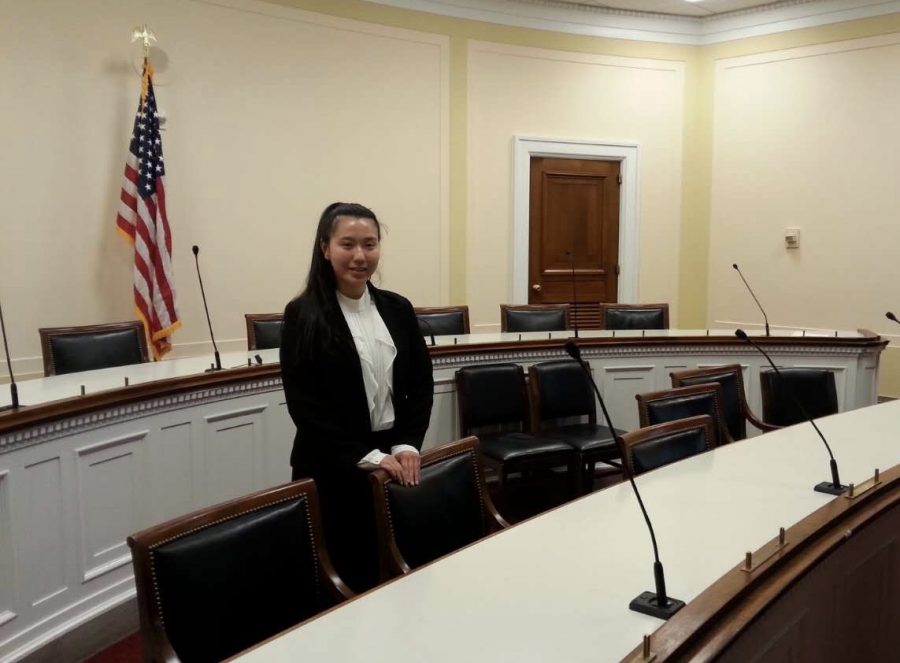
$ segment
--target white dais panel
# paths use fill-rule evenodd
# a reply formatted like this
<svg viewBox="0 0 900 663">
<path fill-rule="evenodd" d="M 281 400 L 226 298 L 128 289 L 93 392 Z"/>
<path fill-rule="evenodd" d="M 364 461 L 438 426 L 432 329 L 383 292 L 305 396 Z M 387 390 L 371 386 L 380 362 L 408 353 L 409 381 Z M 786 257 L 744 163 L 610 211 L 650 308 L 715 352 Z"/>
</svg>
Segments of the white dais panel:
<svg viewBox="0 0 900 663">
<path fill-rule="evenodd" d="M 67 589 L 65 574 L 66 556 L 64 511 L 63 506 L 63 478 L 61 457 L 53 456 L 25 465 L 23 480 L 25 486 L 19 489 L 25 500 L 21 510 L 26 523 L 39 524 L 30 527 L 29 536 L 19 539 L 20 586 L 31 606 L 40 606 L 63 594 Z"/>
<path fill-rule="evenodd" d="M 141 526 L 149 526 L 189 512 L 194 508 L 194 496 L 192 492 L 194 469 L 192 450 L 192 422 L 190 420 L 162 426 L 158 435 L 153 438 L 147 446 L 149 477 L 149 484 L 155 487 L 153 494 L 153 502 L 150 506 L 150 521 Z"/>
<path fill-rule="evenodd" d="M 639 421 L 636 394 L 651 392 L 656 390 L 656 371 L 654 365 L 639 365 L 623 366 L 592 367 L 600 389 L 610 413 L 614 413 L 613 423 L 616 428 L 628 431 L 638 429 Z"/>
<path fill-rule="evenodd" d="M 142 443 L 149 431 L 143 430 L 119 437 L 76 449 L 77 474 L 82 546 L 82 574 L 85 582 L 130 562 L 130 553 L 125 538 L 140 527 L 139 483 L 142 457 Z"/>
<path fill-rule="evenodd" d="M 13 557 L 9 502 L 8 470 L 0 470 L 0 626 L 16 616 L 13 610 L 15 602 L 15 591 Z"/>
<path fill-rule="evenodd" d="M 258 406 L 219 412 L 205 417 L 204 441 L 206 505 L 211 505 L 253 492 L 258 485 L 254 478 L 258 473 L 260 464 L 258 458 L 264 437 L 262 429 L 262 414 L 268 405 L 262 404 Z"/>
</svg>

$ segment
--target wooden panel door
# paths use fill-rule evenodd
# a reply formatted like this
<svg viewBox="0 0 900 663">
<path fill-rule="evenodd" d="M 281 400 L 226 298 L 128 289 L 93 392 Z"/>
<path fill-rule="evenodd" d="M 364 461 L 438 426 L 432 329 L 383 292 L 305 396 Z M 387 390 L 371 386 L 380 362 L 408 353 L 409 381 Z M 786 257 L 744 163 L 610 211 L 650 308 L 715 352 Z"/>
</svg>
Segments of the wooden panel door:
<svg viewBox="0 0 900 663">
<path fill-rule="evenodd" d="M 620 162 L 542 157 L 532 157 L 530 174 L 529 304 L 570 303 L 580 328 L 598 327 L 599 313 L 597 302 L 617 302 Z"/>
</svg>

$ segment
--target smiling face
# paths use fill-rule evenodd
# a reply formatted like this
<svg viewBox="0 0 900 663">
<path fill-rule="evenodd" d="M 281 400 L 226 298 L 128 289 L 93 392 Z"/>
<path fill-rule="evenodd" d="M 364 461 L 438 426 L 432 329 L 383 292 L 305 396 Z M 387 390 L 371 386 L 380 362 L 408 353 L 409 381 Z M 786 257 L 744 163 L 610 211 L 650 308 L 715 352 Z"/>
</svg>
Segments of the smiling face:
<svg viewBox="0 0 900 663">
<path fill-rule="evenodd" d="M 373 219 L 338 215 L 334 223 L 331 235 L 328 242 L 323 242 L 321 248 L 324 256 L 331 264 L 334 271 L 338 290 L 346 296 L 357 299 L 365 292 L 366 283 L 378 267 L 380 255 L 380 242 L 378 229 Z"/>
</svg>

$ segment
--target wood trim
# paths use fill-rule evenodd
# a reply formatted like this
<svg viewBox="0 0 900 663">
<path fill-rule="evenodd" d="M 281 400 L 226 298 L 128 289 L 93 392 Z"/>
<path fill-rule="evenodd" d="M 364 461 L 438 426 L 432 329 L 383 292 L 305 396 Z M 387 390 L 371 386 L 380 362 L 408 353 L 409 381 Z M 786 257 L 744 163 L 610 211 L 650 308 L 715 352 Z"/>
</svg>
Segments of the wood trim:
<svg viewBox="0 0 900 663">
<path fill-rule="evenodd" d="M 146 529 L 126 538 L 132 553 L 145 661 L 179 661 L 167 636 L 163 622 L 162 606 L 157 596 L 153 552 L 159 546 L 228 520 L 281 503 L 298 500 L 306 500 L 310 527 L 318 568 L 312 572 L 322 576 L 323 584 L 338 603 L 355 595 L 338 576 L 331 562 L 324 544 L 324 537 L 315 482 L 311 478 L 260 491 L 185 515 Z"/>
<path fill-rule="evenodd" d="M 248 351 L 258 350 L 254 322 L 261 321 L 283 321 L 283 313 L 268 313 L 266 314 L 245 314 L 245 322 L 247 335 Z"/>
<path fill-rule="evenodd" d="M 469 309 L 468 305 L 461 305 L 457 306 L 429 307 L 414 307 L 414 311 L 417 316 L 422 315 L 452 313 L 461 312 L 463 316 L 464 326 L 464 334 L 470 334 Z"/>
<path fill-rule="evenodd" d="M 58 336 L 87 336 L 100 333 L 135 330 L 138 341 L 142 363 L 149 362 L 149 356 L 146 333 L 142 322 L 137 320 L 79 326 L 40 328 L 39 331 L 42 352 L 44 375 L 46 377 L 56 375 L 55 362 L 52 352 L 51 339 Z"/>
<path fill-rule="evenodd" d="M 281 374 L 280 366 L 275 363 L 234 368 L 152 381 L 29 406 L 27 402 L 16 410 L 0 411 L 0 434 L 79 415 L 164 396 L 262 379 L 279 379 Z M 664 346 L 733 346 L 736 350 L 746 351 L 746 344 L 733 336 L 660 336 L 583 338 L 578 341 L 582 350 L 619 348 L 624 349 L 647 349 Z M 428 349 L 433 358 L 441 357 L 489 355 L 504 352 L 562 351 L 567 339 L 558 338 L 523 341 L 512 340 L 496 342 L 433 346 Z M 881 351 L 888 345 L 888 341 L 871 332 L 860 330 L 863 336 L 856 338 L 806 337 L 753 337 L 756 343 L 764 347 L 791 346 L 805 348 L 837 347 L 855 350 Z"/>
<path fill-rule="evenodd" d="M 856 499 L 835 498 L 810 515 L 786 530 L 786 545 L 777 551 L 772 558 L 749 573 L 743 570 L 743 562 L 739 563 L 710 586 L 651 635 L 650 647 L 658 663 L 665 661 L 717 661 L 766 610 L 775 607 L 798 583 L 868 526 L 876 524 L 879 518 L 900 507 L 900 464 L 881 474 L 882 483 Z M 642 660 L 633 658 L 642 650 L 639 645 L 621 661 Z"/>
<path fill-rule="evenodd" d="M 699 415 L 692 417 L 644 427 L 616 437 L 626 475 L 634 476 L 633 459 L 634 448 L 644 443 L 674 434 L 695 430 L 703 429 L 707 443 L 707 451 L 715 447 L 716 436 L 712 418 L 708 415 Z"/>
<path fill-rule="evenodd" d="M 500 304 L 500 310 L 501 332 L 507 332 L 507 311 L 554 311 L 563 310 L 565 318 L 565 330 L 571 329 L 571 307 L 569 303 L 563 304 Z"/>
</svg>

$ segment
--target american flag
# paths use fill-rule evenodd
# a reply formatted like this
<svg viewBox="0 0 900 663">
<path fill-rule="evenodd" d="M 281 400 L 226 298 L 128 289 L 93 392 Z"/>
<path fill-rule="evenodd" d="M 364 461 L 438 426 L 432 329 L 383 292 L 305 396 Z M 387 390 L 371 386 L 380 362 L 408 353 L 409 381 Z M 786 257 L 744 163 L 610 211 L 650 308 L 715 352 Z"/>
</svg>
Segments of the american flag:
<svg viewBox="0 0 900 663">
<path fill-rule="evenodd" d="M 134 247 L 133 285 L 136 311 L 151 342 L 154 358 L 158 359 L 171 349 L 170 335 L 181 326 L 175 304 L 174 281 L 172 266 L 172 240 L 166 212 L 164 179 L 165 171 L 157 107 L 152 80 L 153 68 L 145 59 L 140 100 L 136 115 L 125 167 L 119 210 L 116 221 L 118 229 Z"/>
</svg>

